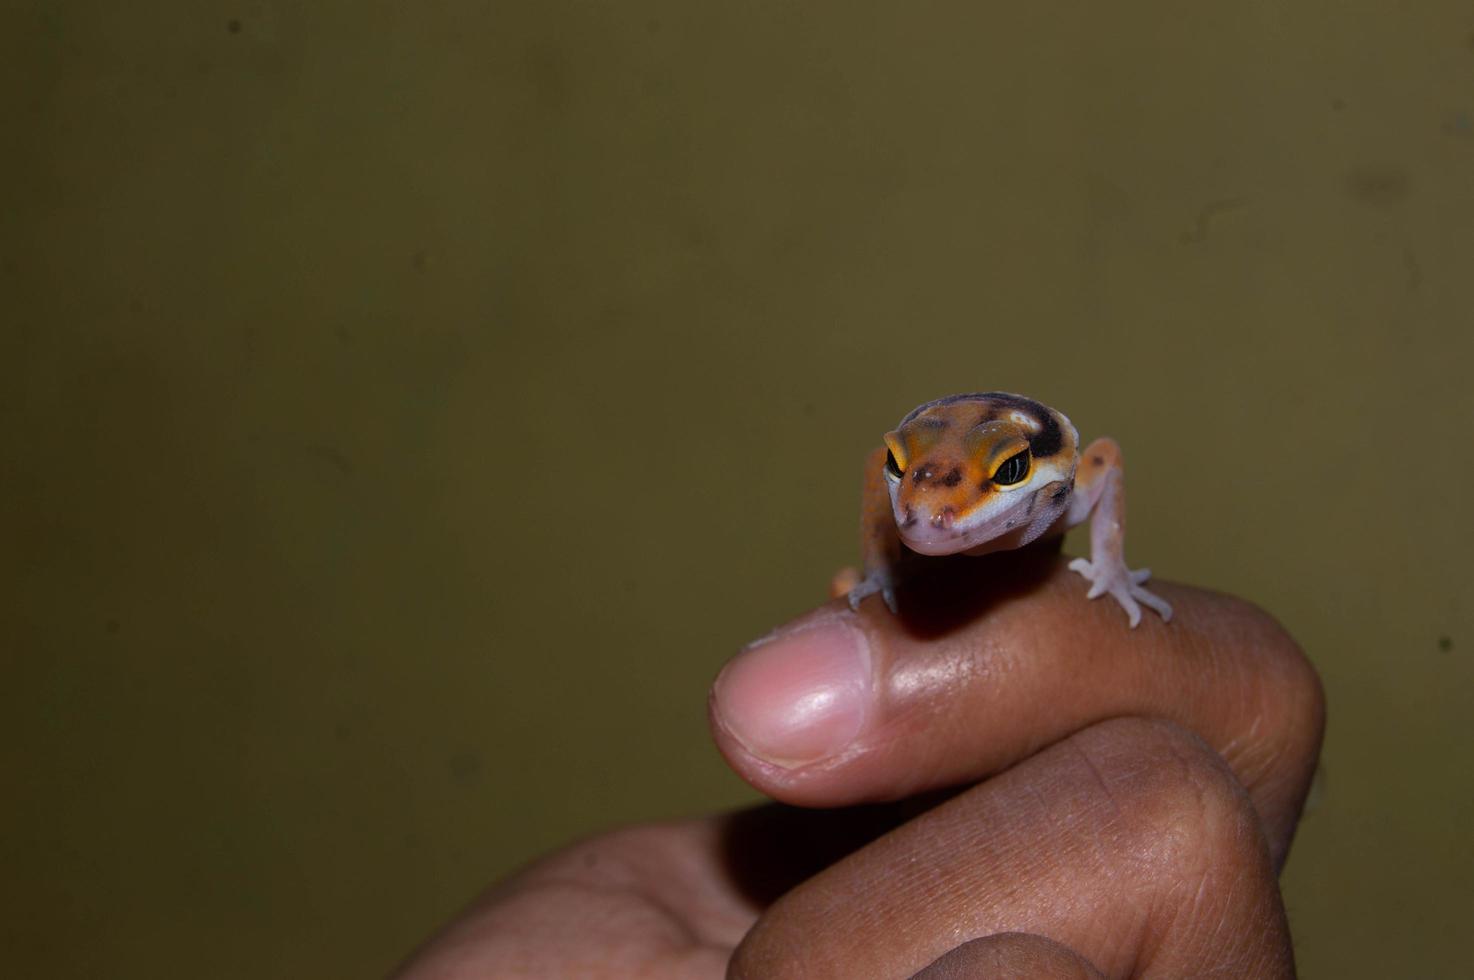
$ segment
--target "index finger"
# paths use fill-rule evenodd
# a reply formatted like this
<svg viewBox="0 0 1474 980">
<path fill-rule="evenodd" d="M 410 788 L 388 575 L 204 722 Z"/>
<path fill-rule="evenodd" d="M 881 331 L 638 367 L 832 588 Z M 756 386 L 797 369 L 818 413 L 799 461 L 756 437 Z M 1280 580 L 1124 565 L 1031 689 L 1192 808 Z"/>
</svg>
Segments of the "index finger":
<svg viewBox="0 0 1474 980">
<path fill-rule="evenodd" d="M 755 787 L 778 800 L 808 806 L 832 806 L 898 798 L 984 778 L 1091 724 L 1117 716 L 1160 717 L 1194 731 L 1222 755 L 1249 793 L 1264 826 L 1276 866 L 1282 863 L 1312 775 L 1325 720 L 1319 678 L 1296 644 L 1270 616 L 1242 600 L 1194 588 L 1158 583 L 1178 613 L 1169 625 L 1151 620 L 1130 631 L 1117 607 L 1085 599 L 1079 580 L 1056 553 L 1028 551 L 938 563 L 939 574 L 902 592 L 902 618 L 891 615 L 875 600 L 853 613 L 843 601 L 833 602 L 788 624 L 741 652 L 718 676 L 709 701 L 716 744 L 736 771 Z"/>
</svg>

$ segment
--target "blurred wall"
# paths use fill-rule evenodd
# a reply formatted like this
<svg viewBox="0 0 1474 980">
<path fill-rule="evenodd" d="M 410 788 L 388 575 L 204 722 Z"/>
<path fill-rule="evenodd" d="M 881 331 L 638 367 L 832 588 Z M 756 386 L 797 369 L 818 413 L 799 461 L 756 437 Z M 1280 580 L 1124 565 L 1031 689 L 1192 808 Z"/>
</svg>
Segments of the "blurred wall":
<svg viewBox="0 0 1474 980">
<path fill-rule="evenodd" d="M 9 584 L 3 591 L 3 945 L 27 977 L 338 976 L 379 974 L 483 884 L 541 850 L 614 822 L 722 808 L 751 798 L 707 745 L 704 686 L 737 646 L 820 599 L 831 570 L 855 556 L 857 466 L 864 451 L 913 404 L 949 391 L 1001 388 L 1033 393 L 1127 448 L 1134 557 L 1162 575 L 1247 595 L 1282 618 L 1324 672 L 1332 712 L 1323 783 L 1286 873 L 1287 897 L 1305 977 L 1468 976 L 1467 924 L 1474 909 L 1470 455 L 1474 224 L 1474 8 L 1453 0 L 1094 4 L 852 3 L 102 3 L 7 3 L 0 24 L 4 219 L 0 231 L 0 501 Z"/>
</svg>

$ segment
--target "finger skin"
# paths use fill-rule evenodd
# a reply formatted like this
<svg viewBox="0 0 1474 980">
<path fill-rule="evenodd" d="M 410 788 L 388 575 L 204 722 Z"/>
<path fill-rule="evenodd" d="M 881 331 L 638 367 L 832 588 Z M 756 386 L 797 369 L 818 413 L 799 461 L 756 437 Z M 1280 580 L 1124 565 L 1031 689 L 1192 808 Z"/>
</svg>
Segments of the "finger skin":
<svg viewBox="0 0 1474 980">
<path fill-rule="evenodd" d="M 1005 933 L 970 941 L 946 954 L 913 976 L 910 980 L 1104 980 L 1104 976 L 1088 962 L 1070 950 L 1046 938 L 1022 933 Z"/>
<path fill-rule="evenodd" d="M 1199 734 L 1224 757 L 1249 792 L 1264 824 L 1277 867 L 1283 861 L 1316 763 L 1324 722 L 1324 700 L 1318 676 L 1297 646 L 1270 616 L 1240 599 L 1172 584 L 1156 586 L 1178 611 L 1170 625 L 1151 619 L 1132 631 L 1113 604 L 1086 601 L 1079 580 L 1056 553 L 1032 550 L 951 562 L 932 579 L 913 580 L 901 597 L 902 617 L 892 616 L 879 601 L 865 602 L 857 613 L 834 602 L 778 632 L 799 631 L 817 617 L 850 624 L 868 639 L 871 697 L 862 729 L 840 753 L 803 765 L 776 764 L 749 751 L 725 721 L 723 675 L 713 687 L 710 721 L 719 748 L 736 771 L 759 790 L 786 803 L 824 807 L 892 799 L 982 779 L 1091 724 L 1117 716 L 1167 718 Z"/>
<path fill-rule="evenodd" d="M 888 978 L 920 972 L 970 938 L 1017 932 L 1046 937 L 1107 976 L 1281 978 L 1294 976 L 1290 942 L 1270 856 L 1251 802 L 1223 761 L 1195 735 L 1169 722 L 1119 718 L 1092 726 L 898 828 L 794 889 L 769 908 L 736 951 L 728 978 Z"/>
<path fill-rule="evenodd" d="M 582 841 L 538 861 L 490 889 L 393 972 L 393 980 L 538 980 L 550 977 L 577 977 L 589 980 L 617 980 L 637 976 L 653 980 L 717 980 L 725 974 L 730 953 L 757 916 L 756 906 L 726 873 L 725 854 L 732 816 L 627 827 Z"/>
</svg>

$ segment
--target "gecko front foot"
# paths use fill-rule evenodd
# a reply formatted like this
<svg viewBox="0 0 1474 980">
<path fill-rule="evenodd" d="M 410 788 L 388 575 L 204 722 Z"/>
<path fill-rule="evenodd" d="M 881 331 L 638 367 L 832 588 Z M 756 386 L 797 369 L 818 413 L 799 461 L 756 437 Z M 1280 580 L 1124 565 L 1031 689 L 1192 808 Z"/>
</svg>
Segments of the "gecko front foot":
<svg viewBox="0 0 1474 980">
<path fill-rule="evenodd" d="M 1172 611 L 1170 604 L 1141 586 L 1150 578 L 1150 569 L 1129 570 L 1122 562 L 1098 564 L 1083 558 L 1076 558 L 1067 566 L 1092 583 L 1087 595 L 1088 600 L 1109 593 L 1128 614 L 1129 626 L 1134 629 L 1140 621 L 1141 614 L 1138 602 L 1156 611 L 1166 623 L 1171 621 Z"/>
<path fill-rule="evenodd" d="M 888 609 L 894 614 L 898 611 L 893 577 L 883 572 L 873 571 L 848 591 L 848 602 L 852 610 L 858 610 L 860 602 L 871 595 L 880 594 Z"/>
</svg>

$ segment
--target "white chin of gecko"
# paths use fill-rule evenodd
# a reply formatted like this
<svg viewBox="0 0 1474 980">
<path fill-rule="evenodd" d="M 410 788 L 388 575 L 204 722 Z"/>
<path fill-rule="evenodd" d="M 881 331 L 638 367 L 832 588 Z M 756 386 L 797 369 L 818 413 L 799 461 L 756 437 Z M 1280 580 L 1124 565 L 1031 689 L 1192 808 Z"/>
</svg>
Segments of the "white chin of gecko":
<svg viewBox="0 0 1474 980">
<path fill-rule="evenodd" d="M 939 556 L 953 554 L 968 550 L 989 539 L 993 535 L 984 530 L 970 530 L 953 528 L 946 530 L 939 529 L 918 534 L 903 534 L 902 539 L 909 549 L 923 555 Z"/>
<path fill-rule="evenodd" d="M 936 528 L 919 524 L 901 531 L 902 540 L 910 550 L 923 555 L 941 556 L 971 551 L 975 549 L 996 550 L 1019 546 L 1025 523 L 1017 512 L 998 515 L 990 520 L 971 527 Z M 993 547 L 983 548 L 990 543 Z"/>
<path fill-rule="evenodd" d="M 965 550 L 971 546 L 961 537 L 953 537 L 948 540 L 926 539 L 916 539 L 909 537 L 903 537 L 903 541 L 910 550 L 923 555 L 936 556 L 952 554 Z"/>
</svg>

